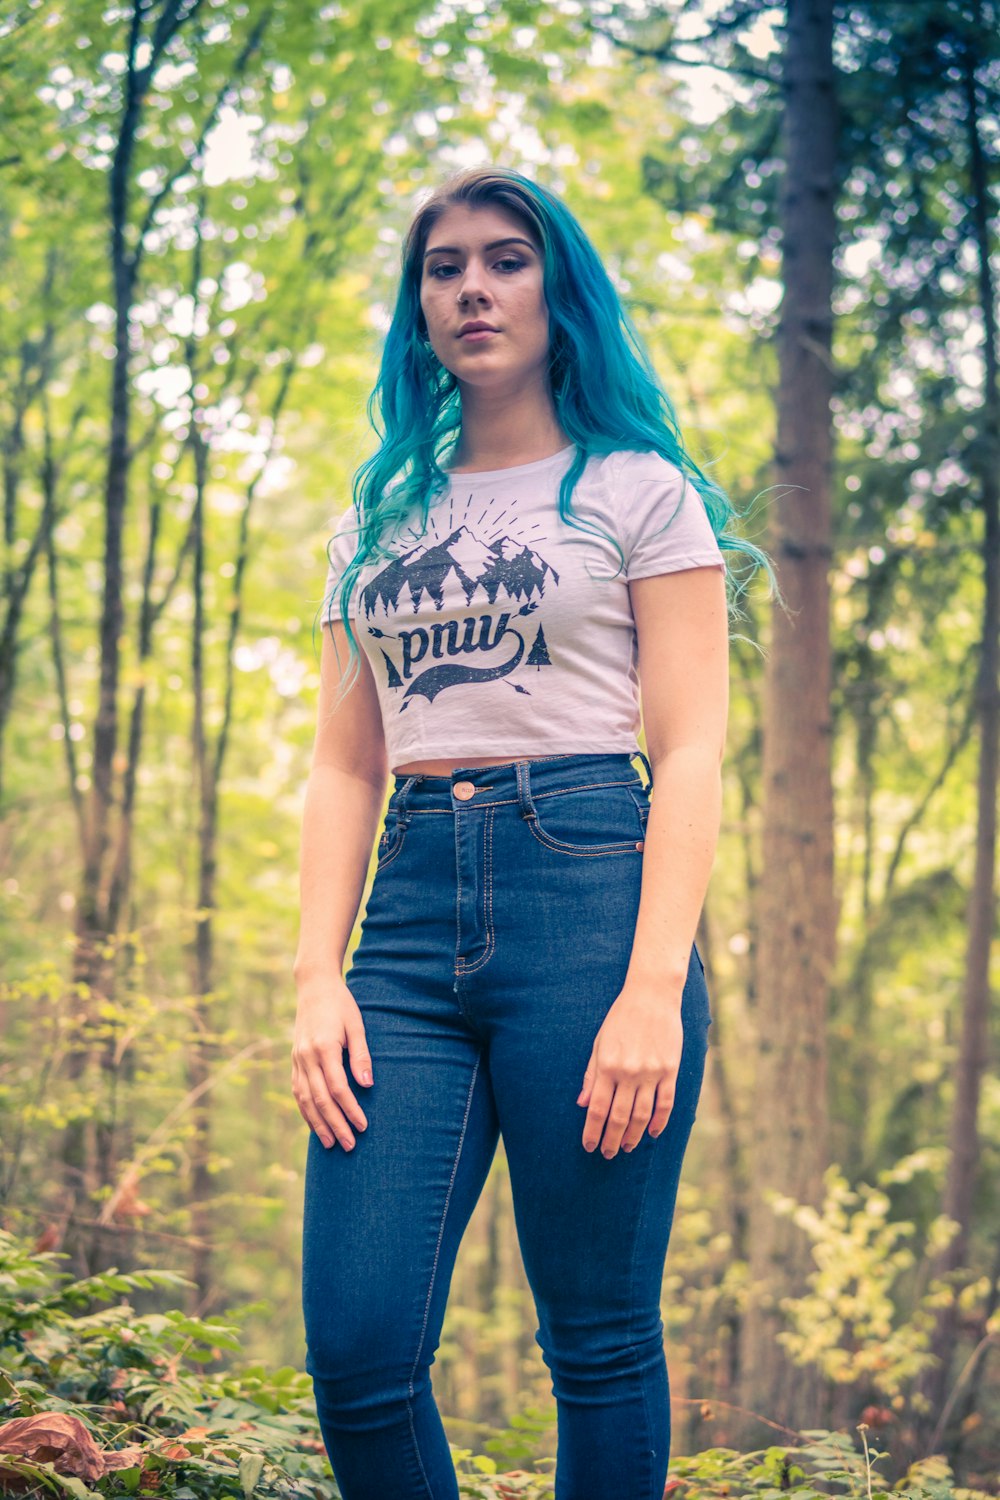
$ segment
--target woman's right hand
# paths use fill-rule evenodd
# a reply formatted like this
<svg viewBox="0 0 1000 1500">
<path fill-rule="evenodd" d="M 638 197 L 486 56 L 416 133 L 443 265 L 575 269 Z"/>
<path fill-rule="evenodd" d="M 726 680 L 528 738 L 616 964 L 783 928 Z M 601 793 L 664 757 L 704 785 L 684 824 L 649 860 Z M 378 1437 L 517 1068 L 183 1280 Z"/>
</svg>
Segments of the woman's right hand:
<svg viewBox="0 0 1000 1500">
<path fill-rule="evenodd" d="M 350 1125 L 361 1131 L 367 1128 L 367 1118 L 351 1090 L 343 1062 L 343 1050 L 347 1048 L 353 1077 L 364 1086 L 372 1085 L 372 1062 L 367 1045 L 365 1026 L 357 1004 L 343 979 L 325 979 L 322 983 L 301 981 L 292 1050 L 292 1091 L 303 1118 L 327 1148 L 337 1140 L 348 1151 L 356 1144 Z"/>
</svg>

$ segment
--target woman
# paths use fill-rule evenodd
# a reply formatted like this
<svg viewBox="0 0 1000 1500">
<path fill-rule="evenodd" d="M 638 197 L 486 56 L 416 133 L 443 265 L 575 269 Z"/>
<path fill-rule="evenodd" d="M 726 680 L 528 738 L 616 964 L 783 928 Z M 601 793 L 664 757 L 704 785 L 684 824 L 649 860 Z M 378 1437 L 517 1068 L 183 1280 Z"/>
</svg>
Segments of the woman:
<svg viewBox="0 0 1000 1500">
<path fill-rule="evenodd" d="M 319 720 L 304 813 L 293 1093 L 310 1130 L 306 1171 L 303 1294 L 308 1356 L 323 1436 L 344 1500 L 453 1500 L 459 1489 L 429 1379 L 457 1249 L 503 1134 L 521 1250 L 558 1408 L 557 1500 L 661 1500 L 670 1446 L 669 1396 L 659 1299 L 678 1178 L 701 1087 L 710 1014 L 703 972 L 693 941 L 716 844 L 727 699 L 727 609 L 722 548 L 744 545 L 720 534 L 732 508 L 682 451 L 672 408 L 591 244 L 559 198 L 513 171 L 475 168 L 448 181 L 418 210 L 406 238 L 399 295 L 374 396 L 384 434 L 333 540 Z M 394 779 L 359 944 L 346 980 L 341 977 L 391 770 Z M 647 759 L 638 750 L 640 662 Z"/>
</svg>

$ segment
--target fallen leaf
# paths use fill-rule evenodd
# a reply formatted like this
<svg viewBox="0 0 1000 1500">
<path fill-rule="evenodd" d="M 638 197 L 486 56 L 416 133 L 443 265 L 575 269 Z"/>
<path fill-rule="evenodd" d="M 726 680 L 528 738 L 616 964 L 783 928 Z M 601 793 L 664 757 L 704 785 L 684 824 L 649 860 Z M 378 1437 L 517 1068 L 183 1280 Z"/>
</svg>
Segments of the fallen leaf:
<svg viewBox="0 0 1000 1500">
<path fill-rule="evenodd" d="M 174 1441 L 157 1448 L 158 1454 L 166 1458 L 176 1461 L 192 1457 L 191 1451 L 181 1443 Z"/>
<path fill-rule="evenodd" d="M 13 1419 L 0 1426 L 0 1453 L 52 1464 L 57 1472 L 86 1480 L 98 1480 L 105 1471 L 102 1454 L 87 1428 L 80 1419 L 67 1413 L 43 1412 L 32 1416 Z"/>
<path fill-rule="evenodd" d="M 143 1447 L 135 1445 L 129 1445 L 119 1450 L 102 1450 L 102 1458 L 104 1462 L 106 1472 L 133 1467 L 142 1467 L 147 1451 Z"/>
</svg>

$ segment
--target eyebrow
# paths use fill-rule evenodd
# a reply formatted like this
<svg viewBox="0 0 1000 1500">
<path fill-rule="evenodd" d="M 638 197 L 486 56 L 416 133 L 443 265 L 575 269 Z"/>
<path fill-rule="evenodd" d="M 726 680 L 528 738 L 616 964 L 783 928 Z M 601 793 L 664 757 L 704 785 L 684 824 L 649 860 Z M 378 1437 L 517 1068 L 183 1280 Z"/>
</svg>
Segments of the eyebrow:
<svg viewBox="0 0 1000 1500">
<path fill-rule="evenodd" d="M 529 241 L 521 237 L 512 236 L 489 242 L 483 249 L 488 252 L 507 244 L 523 244 L 535 252 L 535 246 Z M 460 247 L 448 246 L 436 246 L 424 252 L 424 259 L 434 254 L 439 253 L 462 254 Z"/>
</svg>

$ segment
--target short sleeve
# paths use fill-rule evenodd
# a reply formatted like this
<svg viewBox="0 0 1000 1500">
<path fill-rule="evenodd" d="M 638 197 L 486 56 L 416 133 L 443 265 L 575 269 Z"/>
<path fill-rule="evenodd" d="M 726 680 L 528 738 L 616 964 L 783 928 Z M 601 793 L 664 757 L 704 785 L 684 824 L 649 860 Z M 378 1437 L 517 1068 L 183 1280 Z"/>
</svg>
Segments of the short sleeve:
<svg viewBox="0 0 1000 1500">
<path fill-rule="evenodd" d="M 350 507 L 339 519 L 327 548 L 329 565 L 327 573 L 323 600 L 324 620 L 340 617 L 339 600 L 334 591 L 338 589 L 344 572 L 354 556 L 358 546 L 358 524 L 354 508 Z M 354 598 L 348 601 L 347 616 L 351 619 L 357 617 Z"/>
<path fill-rule="evenodd" d="M 725 569 L 725 562 L 702 499 L 691 480 L 676 466 L 654 452 L 629 452 L 620 468 L 615 488 L 622 548 L 625 554 L 628 581 L 698 567 L 710 566 Z"/>
</svg>

